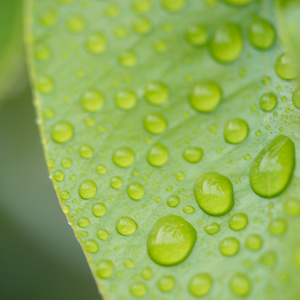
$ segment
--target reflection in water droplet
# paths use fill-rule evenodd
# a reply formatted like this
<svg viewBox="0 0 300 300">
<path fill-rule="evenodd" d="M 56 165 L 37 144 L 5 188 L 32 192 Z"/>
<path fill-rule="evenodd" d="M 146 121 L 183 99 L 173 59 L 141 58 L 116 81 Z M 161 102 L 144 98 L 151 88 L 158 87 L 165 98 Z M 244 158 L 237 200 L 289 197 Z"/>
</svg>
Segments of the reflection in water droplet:
<svg viewBox="0 0 300 300">
<path fill-rule="evenodd" d="M 168 206 L 173 207 L 173 208 L 178 206 L 180 202 L 180 198 L 179 197 L 175 195 L 176 196 L 170 196 L 167 201 Z"/>
</svg>

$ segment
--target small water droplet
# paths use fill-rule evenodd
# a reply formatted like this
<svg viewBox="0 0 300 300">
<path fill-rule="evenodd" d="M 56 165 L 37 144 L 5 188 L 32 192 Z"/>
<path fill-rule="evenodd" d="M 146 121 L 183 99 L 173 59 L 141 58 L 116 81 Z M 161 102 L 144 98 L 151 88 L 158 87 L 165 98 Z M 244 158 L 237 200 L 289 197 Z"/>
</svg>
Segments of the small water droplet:
<svg viewBox="0 0 300 300">
<path fill-rule="evenodd" d="M 103 175 L 106 174 L 107 170 L 105 166 L 103 165 L 99 165 L 96 167 L 96 171 L 99 175 Z"/>
<path fill-rule="evenodd" d="M 110 186 L 115 189 L 118 189 L 122 187 L 123 183 L 122 177 L 121 179 L 119 176 L 115 176 L 111 178 L 110 182 Z"/>
<path fill-rule="evenodd" d="M 271 93 L 267 93 L 263 95 L 262 96 L 260 99 L 260 106 L 263 111 L 269 112 L 275 109 L 275 108 L 277 104 L 277 98 L 275 94 Z"/>
<path fill-rule="evenodd" d="M 202 297 L 208 294 L 210 291 L 212 287 L 213 283 L 213 281 L 210 275 L 205 273 L 201 273 L 203 274 L 198 274 L 193 277 L 192 278 L 189 283 L 189 290 L 192 295 L 196 297 Z"/>
<path fill-rule="evenodd" d="M 54 88 L 54 83 L 52 79 L 48 76 L 42 76 L 37 78 L 37 83 L 36 81 L 37 89 L 38 91 L 43 94 L 48 94 L 52 92 Z"/>
<path fill-rule="evenodd" d="M 246 214 L 242 213 L 236 213 L 230 218 L 229 223 L 229 227 L 233 230 L 238 231 L 243 229 L 247 226 L 248 222 L 248 218 Z"/>
<path fill-rule="evenodd" d="M 205 232 L 210 235 L 213 235 L 219 232 L 220 230 L 220 225 L 216 223 L 211 223 L 213 224 L 210 224 L 204 227 Z"/>
<path fill-rule="evenodd" d="M 92 157 L 94 152 L 93 148 L 89 145 L 82 145 L 79 150 L 79 153 L 81 157 L 87 159 Z"/>
<path fill-rule="evenodd" d="M 53 176 L 55 181 L 60 182 L 62 182 L 64 180 L 65 176 L 63 171 L 59 170 L 55 171 Z"/>
<path fill-rule="evenodd" d="M 151 5 L 151 1 L 149 0 L 134 0 L 133 4 L 133 8 L 136 12 L 141 13 L 147 12 L 150 9 Z"/>
<path fill-rule="evenodd" d="M 132 284 L 130 288 L 130 291 L 133 296 L 138 297 L 142 297 L 146 294 L 148 290 L 146 285 L 142 282 L 135 282 L 137 283 Z"/>
<path fill-rule="evenodd" d="M 272 220 L 271 221 L 269 224 L 269 228 L 268 226 L 269 232 L 273 235 L 280 235 L 284 234 L 287 228 L 287 224 L 285 220 L 286 219 L 280 218 L 276 218 Z"/>
<path fill-rule="evenodd" d="M 170 266 L 178 264 L 183 261 L 188 257 L 192 250 L 197 239 L 197 233 L 193 226 L 182 218 L 178 216 L 173 215 L 169 215 L 159 219 L 154 226 L 149 234 L 147 243 L 148 253 L 151 259 L 156 263 L 160 265 L 166 266 Z"/>
<path fill-rule="evenodd" d="M 167 10 L 171 12 L 177 12 L 182 10 L 186 5 L 187 0 L 161 0 L 162 2 L 162 6 Z"/>
<path fill-rule="evenodd" d="M 148 280 L 152 278 L 153 274 L 151 268 L 147 267 L 145 267 L 142 271 L 142 275 L 143 279 Z"/>
<path fill-rule="evenodd" d="M 254 0 L 222 0 L 225 2 L 232 5 L 241 6 L 248 4 Z"/>
<path fill-rule="evenodd" d="M 144 121 L 144 123 L 146 130 L 153 134 L 158 134 L 162 133 L 166 130 L 167 126 L 167 123 L 163 116 L 157 113 L 151 113 L 147 115 Z"/>
<path fill-rule="evenodd" d="M 44 61 L 48 60 L 51 56 L 51 51 L 48 46 L 47 46 L 44 44 L 38 44 L 34 46 L 34 55 L 35 59 L 39 60 L 40 61 Z"/>
<path fill-rule="evenodd" d="M 87 217 L 83 217 L 79 219 L 77 223 L 78 226 L 82 228 L 86 228 L 90 223 L 90 221 Z"/>
<path fill-rule="evenodd" d="M 257 250 L 261 249 L 263 242 L 262 238 L 257 234 L 250 234 L 246 239 L 246 244 L 247 248 L 253 251 L 257 251 Z"/>
<path fill-rule="evenodd" d="M 195 163 L 199 162 L 202 158 L 203 154 L 203 150 L 201 148 L 195 147 L 189 147 L 184 150 L 183 157 L 187 162 L 191 163 Z"/>
<path fill-rule="evenodd" d="M 106 211 L 106 207 L 104 203 L 98 203 L 94 204 L 92 208 L 92 212 L 95 217 L 101 217 L 105 215 Z"/>
<path fill-rule="evenodd" d="M 300 87 L 298 87 L 293 93 L 292 97 L 292 101 L 295 107 L 299 109 L 300 109 Z"/>
<path fill-rule="evenodd" d="M 171 207 L 173 207 L 173 208 L 178 206 L 180 202 L 180 198 L 178 196 L 174 195 L 175 196 L 170 196 L 167 201 L 167 205 Z"/>
<path fill-rule="evenodd" d="M 133 200 L 141 200 L 143 198 L 144 194 L 144 188 L 142 184 L 138 183 L 133 183 L 129 185 L 127 189 L 128 196 Z"/>
<path fill-rule="evenodd" d="M 103 33 L 99 32 L 95 32 L 97 33 L 91 33 L 93 34 L 89 35 L 86 41 L 86 46 L 89 52 L 90 52 L 97 55 L 102 54 L 105 50 L 107 46 L 107 42 L 106 38 Z"/>
<path fill-rule="evenodd" d="M 295 162 L 295 146 L 291 139 L 283 135 L 279 135 L 267 144 L 259 153 L 253 161 L 250 171 L 250 183 L 253 190 L 257 195 L 268 198 L 274 197 L 283 192 L 289 183 L 293 173 Z"/>
<path fill-rule="evenodd" d="M 285 52 L 278 57 L 275 64 L 275 71 L 277 75 L 283 79 L 287 80 L 291 80 L 296 78 L 297 77 L 297 73 L 295 65 L 291 56 L 288 52 Z"/>
<path fill-rule="evenodd" d="M 191 106 L 196 110 L 200 112 L 210 112 L 216 109 L 219 104 L 221 100 L 222 95 L 222 91 L 220 87 L 216 83 L 208 81 L 202 81 L 204 82 L 197 83 L 194 87 L 189 99 Z"/>
<path fill-rule="evenodd" d="M 102 260 L 98 263 L 97 268 L 97 273 L 98 277 L 102 278 L 103 279 L 107 279 L 111 277 L 114 271 L 114 266 L 112 262 L 113 261 L 107 260 Z"/>
<path fill-rule="evenodd" d="M 82 182 L 79 187 L 79 195 L 82 199 L 86 200 L 92 198 L 96 195 L 97 189 L 97 187 L 94 181 L 90 180 L 85 180 L 87 181 Z"/>
<path fill-rule="evenodd" d="M 291 199 L 287 199 L 285 203 L 284 204 L 284 209 L 287 214 L 292 216 L 296 216 L 300 214 L 300 200 L 292 198 Z"/>
<path fill-rule="evenodd" d="M 224 63 L 231 62 L 237 59 L 241 55 L 243 47 L 243 43 L 242 36 L 240 29 L 237 25 L 231 23 L 227 23 L 219 26 L 216 31 L 211 41 L 210 46 L 210 51 L 213 57 L 218 61 Z"/>
<path fill-rule="evenodd" d="M 115 100 L 117 107 L 123 110 L 129 110 L 133 108 L 136 104 L 137 98 L 135 94 L 132 91 L 128 90 L 123 90 L 117 93 Z"/>
<path fill-rule="evenodd" d="M 82 106 L 86 111 L 91 112 L 95 112 L 99 111 L 103 107 L 104 101 L 104 99 L 102 95 L 98 90 L 94 89 L 89 89 L 91 90 L 87 90 L 82 96 L 81 101 Z"/>
<path fill-rule="evenodd" d="M 70 32 L 76 33 L 80 32 L 84 29 L 85 23 L 85 21 L 81 16 L 77 15 L 72 15 L 67 21 L 67 26 Z"/>
<path fill-rule="evenodd" d="M 195 209 L 195 208 L 189 205 L 185 205 L 187 206 L 184 206 L 183 211 L 184 212 L 189 214 L 194 213 Z"/>
<path fill-rule="evenodd" d="M 207 33 L 207 32 L 204 26 L 197 24 L 189 26 L 186 32 L 186 37 L 189 43 L 190 43 L 195 46 L 201 46 L 205 44 L 206 44 L 208 38 Z"/>
<path fill-rule="evenodd" d="M 142 17 L 141 17 L 134 22 L 133 27 L 135 31 L 139 34 L 146 34 L 150 32 L 152 28 L 152 26 L 151 22 L 148 18 Z"/>
<path fill-rule="evenodd" d="M 107 230 L 103 229 L 100 229 L 99 231 L 98 229 L 97 236 L 100 240 L 105 240 L 107 239 L 109 234 Z"/>
<path fill-rule="evenodd" d="M 73 136 L 74 130 L 72 124 L 67 121 L 62 121 L 58 122 L 53 126 L 51 131 L 52 139 L 57 143 L 64 143 L 69 141 Z"/>
<path fill-rule="evenodd" d="M 99 249 L 99 246 L 97 242 L 91 239 L 84 242 L 84 250 L 90 253 L 97 253 Z"/>
<path fill-rule="evenodd" d="M 233 275 L 230 280 L 230 287 L 232 292 L 237 295 L 241 297 L 245 297 L 250 293 L 251 289 L 251 283 L 248 277 L 245 275 L 241 273 L 237 273 Z"/>
<path fill-rule="evenodd" d="M 167 148 L 161 144 L 156 144 L 152 146 L 148 153 L 147 157 L 149 164 L 150 164 L 155 167 L 160 167 L 166 164 L 168 160 L 169 156 Z"/>
<path fill-rule="evenodd" d="M 129 167 L 134 163 L 135 159 L 135 155 L 133 151 L 129 148 L 124 147 L 117 149 L 113 154 L 113 161 L 117 166 L 122 167 L 124 168 Z"/>
<path fill-rule="evenodd" d="M 122 66 L 127 67 L 134 67 L 132 66 L 136 65 L 137 59 L 135 52 L 134 52 L 131 50 L 127 50 L 123 52 L 122 52 L 119 57 L 119 61 Z"/>
<path fill-rule="evenodd" d="M 137 224 L 132 218 L 128 217 L 122 217 L 117 221 L 116 225 L 116 229 L 118 233 L 124 236 L 128 236 L 134 234 L 138 228 L 138 226 Z"/>
<path fill-rule="evenodd" d="M 261 258 L 261 263 L 266 266 L 271 266 L 275 264 L 276 262 L 276 254 L 271 250 L 267 251 Z"/>
<path fill-rule="evenodd" d="M 225 126 L 224 133 L 225 140 L 229 143 L 234 144 L 240 143 L 246 139 L 248 135 L 249 131 L 249 128 L 247 122 L 241 119 L 233 119 L 229 121 L 228 121 Z"/>
<path fill-rule="evenodd" d="M 132 269 L 134 266 L 134 261 L 131 259 L 126 259 L 124 263 L 124 266 L 128 269 Z"/>
<path fill-rule="evenodd" d="M 173 289 L 175 285 L 175 280 L 173 276 L 163 276 L 163 277 L 159 279 L 158 284 L 159 289 L 163 292 L 167 292 Z"/>
<path fill-rule="evenodd" d="M 194 188 L 194 192 L 195 196 L 200 208 L 206 213 L 213 216 L 219 216 L 223 215 L 227 213 L 232 209 L 234 204 L 233 189 L 232 184 L 228 178 L 216 172 L 209 172 L 202 176 L 196 183 Z"/>
<path fill-rule="evenodd" d="M 233 256 L 237 254 L 239 250 L 240 246 L 240 244 L 238 240 L 236 238 L 232 237 L 229 237 L 222 240 L 219 246 L 220 252 L 225 256 Z"/>
<path fill-rule="evenodd" d="M 148 101 L 152 104 L 157 105 L 161 105 L 167 102 L 169 97 L 169 92 L 167 86 L 161 82 L 159 82 L 156 81 L 148 83 L 145 89 L 145 96 Z"/>
</svg>

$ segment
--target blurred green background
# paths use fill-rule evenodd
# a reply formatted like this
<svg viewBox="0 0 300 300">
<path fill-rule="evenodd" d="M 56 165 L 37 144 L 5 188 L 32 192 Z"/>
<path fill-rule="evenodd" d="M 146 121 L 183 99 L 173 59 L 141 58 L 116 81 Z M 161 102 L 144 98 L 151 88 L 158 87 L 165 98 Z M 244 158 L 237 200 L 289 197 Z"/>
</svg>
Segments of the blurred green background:
<svg viewBox="0 0 300 300">
<path fill-rule="evenodd" d="M 32 97 L 24 57 L 24 50 L 22 38 L 22 0 L 0 0 L 0 150 L 0 286 L 0 299 L 7 300 L 21 300 L 25 299 L 36 300 L 59 300 L 63 299 L 84 300 L 100 299 L 96 286 L 80 246 L 60 207 L 49 177 L 39 137 Z"/>
</svg>

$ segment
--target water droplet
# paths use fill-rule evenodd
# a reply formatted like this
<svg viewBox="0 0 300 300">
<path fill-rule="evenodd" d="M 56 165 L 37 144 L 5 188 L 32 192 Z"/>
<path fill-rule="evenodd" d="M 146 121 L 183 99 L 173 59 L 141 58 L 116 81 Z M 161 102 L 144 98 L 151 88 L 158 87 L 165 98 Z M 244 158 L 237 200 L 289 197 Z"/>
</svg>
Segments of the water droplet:
<svg viewBox="0 0 300 300">
<path fill-rule="evenodd" d="M 145 89 L 145 96 L 148 101 L 152 104 L 157 105 L 161 105 L 167 102 L 169 97 L 169 92 L 167 86 L 164 84 L 163 83 L 154 81 L 155 82 L 152 82 L 148 83 Z"/>
<path fill-rule="evenodd" d="M 250 27 L 249 32 L 249 38 L 252 44 L 257 48 L 263 50 L 265 50 L 269 48 L 274 44 L 275 40 L 275 35 L 276 35 L 274 27 L 267 21 L 263 19 L 256 17 L 253 21 Z"/>
<path fill-rule="evenodd" d="M 219 216 L 223 215 L 227 213 L 232 209 L 234 204 L 233 189 L 232 184 L 228 178 L 216 172 L 209 172 L 201 177 L 196 183 L 194 188 L 194 192 L 195 196 L 200 208 L 206 213 L 213 216 Z"/>
<path fill-rule="evenodd" d="M 106 167 L 103 165 L 98 165 L 96 168 L 96 172 L 100 175 L 104 175 L 107 171 Z"/>
<path fill-rule="evenodd" d="M 300 87 L 299 87 L 293 92 L 292 101 L 293 103 L 296 108 L 300 109 Z"/>
<path fill-rule="evenodd" d="M 143 17 L 136 20 L 133 25 L 134 30 L 139 34 L 146 34 L 150 32 L 152 28 L 152 25 L 149 19 L 144 17 Z"/>
<path fill-rule="evenodd" d="M 163 7 L 167 10 L 171 12 L 176 12 L 182 10 L 186 5 L 187 0 L 161 0 L 162 2 Z"/>
<path fill-rule="evenodd" d="M 210 112 L 216 109 L 219 104 L 221 100 L 222 95 L 222 91 L 221 89 L 216 83 L 207 81 L 207 82 L 204 81 L 199 83 L 195 85 L 189 99 L 191 106 L 196 110 L 200 112 Z"/>
<path fill-rule="evenodd" d="M 111 277 L 114 271 L 114 267 L 113 263 L 109 260 L 102 260 L 98 263 L 97 268 L 97 273 L 98 277 L 102 278 L 103 279 L 107 279 Z"/>
<path fill-rule="evenodd" d="M 187 162 L 191 163 L 195 163 L 199 162 L 202 158 L 203 154 L 203 150 L 201 148 L 193 147 L 189 147 L 184 150 L 183 157 Z"/>
<path fill-rule="evenodd" d="M 261 237 L 259 235 L 255 234 L 250 234 L 246 239 L 246 244 L 247 248 L 253 251 L 257 251 L 258 250 L 262 247 L 263 241 Z"/>
<path fill-rule="evenodd" d="M 254 0 L 222 0 L 225 2 L 229 4 L 234 5 L 240 6 L 245 5 L 253 1 Z"/>
<path fill-rule="evenodd" d="M 213 57 L 218 61 L 224 63 L 231 62 L 237 59 L 241 55 L 243 47 L 243 42 L 241 32 L 238 26 L 230 23 L 226 23 L 219 26 L 216 31 L 211 41 L 210 46 L 210 51 Z"/>
<path fill-rule="evenodd" d="M 216 223 L 211 223 L 213 224 L 210 224 L 204 227 L 205 232 L 210 235 L 213 235 L 219 232 L 220 230 L 220 225 Z"/>
<path fill-rule="evenodd" d="M 129 217 L 122 217 L 117 221 L 116 225 L 116 229 L 118 233 L 124 236 L 128 236 L 134 234 L 136 231 L 138 227 L 137 223 L 131 218 Z"/>
<path fill-rule="evenodd" d="M 284 209 L 286 213 L 292 216 L 295 216 L 300 214 L 300 201 L 297 199 L 296 199 L 290 198 L 292 199 L 287 199 L 285 203 L 284 204 Z"/>
<path fill-rule="evenodd" d="M 89 89 L 91 90 L 87 90 L 83 95 L 81 99 L 81 102 L 84 109 L 89 112 L 95 112 L 99 111 L 103 107 L 104 101 L 104 99 L 102 95 L 98 90 L 94 89 Z"/>
<path fill-rule="evenodd" d="M 249 293 L 251 289 L 251 283 L 248 277 L 245 275 L 241 273 L 237 273 L 233 275 L 230 280 L 230 287 L 232 292 L 237 295 L 241 297 L 246 297 Z"/>
<path fill-rule="evenodd" d="M 107 230 L 103 229 L 100 229 L 99 231 L 98 229 L 97 236 L 100 240 L 105 240 L 107 239 L 109 234 Z"/>
<path fill-rule="evenodd" d="M 269 228 L 268 226 L 269 232 L 273 235 L 280 235 L 284 234 L 287 228 L 287 224 L 285 220 L 281 218 L 276 218 L 272 220 L 271 221 L 269 224 Z"/>
<path fill-rule="evenodd" d="M 163 116 L 157 113 L 151 113 L 147 115 L 144 121 L 144 123 L 146 130 L 153 134 L 158 134 L 162 133 L 166 130 L 167 126 L 167 123 Z"/>
<path fill-rule="evenodd" d="M 48 27 L 52 26 L 56 23 L 57 19 L 57 11 L 55 9 L 51 8 L 45 11 L 44 11 L 40 17 L 40 22 L 44 27 Z"/>
<path fill-rule="evenodd" d="M 161 144 L 156 144 L 149 150 L 147 158 L 149 163 L 150 164 L 155 167 L 160 167 L 166 164 L 169 156 L 167 148 Z"/>
<path fill-rule="evenodd" d="M 276 254 L 271 250 L 267 252 L 261 257 L 261 261 L 263 265 L 267 266 L 271 266 L 275 264 L 276 262 Z"/>
<path fill-rule="evenodd" d="M 262 96 L 260 99 L 260 106 L 263 111 L 269 112 L 275 109 L 275 108 L 277 104 L 277 98 L 275 94 L 271 93 L 267 93 L 263 95 Z"/>
<path fill-rule="evenodd" d="M 74 132 L 72 124 L 67 121 L 62 121 L 58 122 L 52 127 L 51 134 L 53 140 L 57 143 L 64 143 L 69 141 L 72 137 Z"/>
<path fill-rule="evenodd" d="M 142 282 L 135 282 L 137 283 L 132 284 L 130 288 L 130 291 L 133 296 L 138 297 L 142 297 L 146 294 L 148 290 L 146 285 Z"/>
<path fill-rule="evenodd" d="M 136 55 L 133 51 L 129 50 L 122 52 L 119 57 L 119 61 L 121 65 L 123 65 L 125 67 L 131 67 L 135 65 L 137 61 L 137 59 Z"/>
<path fill-rule="evenodd" d="M 71 167 L 72 165 L 72 160 L 68 158 L 64 158 L 61 162 L 61 166 L 64 168 L 68 168 L 67 169 Z"/>
<path fill-rule="evenodd" d="M 37 88 L 39 92 L 44 94 L 48 94 L 52 92 L 54 88 L 54 84 L 53 79 L 47 76 L 42 76 L 37 78 L 37 83 L 36 81 Z"/>
<path fill-rule="evenodd" d="M 133 164 L 135 160 L 135 156 L 134 152 L 131 149 L 124 147 L 116 150 L 115 151 L 113 154 L 113 161 L 117 166 L 122 167 L 124 168 L 129 167 Z"/>
<path fill-rule="evenodd" d="M 123 183 L 122 177 L 121 179 L 119 176 L 115 176 L 111 178 L 110 182 L 110 186 L 115 189 L 118 189 L 122 187 Z"/>
<path fill-rule="evenodd" d="M 97 33 L 94 33 L 89 36 L 88 37 L 86 41 L 86 46 L 89 51 L 93 54 L 94 54 L 98 55 L 103 53 L 105 50 L 107 46 L 107 42 L 106 38 L 103 33 L 99 32 L 95 32 Z"/>
<path fill-rule="evenodd" d="M 173 208 L 178 206 L 180 202 L 180 198 L 179 197 L 175 195 L 176 196 L 170 196 L 167 201 L 168 206 L 173 207 Z"/>
<path fill-rule="evenodd" d="M 229 121 L 226 124 L 224 131 L 224 135 L 225 139 L 228 143 L 235 144 L 239 143 L 243 141 L 247 138 L 249 132 L 249 128 L 247 123 L 244 120 L 240 119 L 233 119 Z"/>
<path fill-rule="evenodd" d="M 279 135 L 267 144 L 259 153 L 253 161 L 250 171 L 250 183 L 253 190 L 257 195 L 268 198 L 274 197 L 283 192 L 283 191 L 288 185 L 293 173 L 295 162 L 295 147 L 291 139 L 283 135 Z"/>
<path fill-rule="evenodd" d="M 233 256 L 237 254 L 239 250 L 240 246 L 240 245 L 239 241 L 235 238 L 234 237 L 230 237 L 222 240 L 219 246 L 220 252 L 225 256 Z"/>
<path fill-rule="evenodd" d="M 87 181 L 82 182 L 79 187 L 79 195 L 82 199 L 86 200 L 92 198 L 96 195 L 97 189 L 97 187 L 94 181 L 90 180 L 85 180 Z"/>
<path fill-rule="evenodd" d="M 184 205 L 183 212 L 190 214 L 194 212 L 195 210 L 195 208 L 189 205 L 186 205 L 185 207 Z"/>
<path fill-rule="evenodd" d="M 147 12 L 150 8 L 151 4 L 150 0 L 135 0 L 133 3 L 133 8 L 136 12 L 141 13 Z"/>
<path fill-rule="evenodd" d="M 81 16 L 76 15 L 72 15 L 67 21 L 67 26 L 70 31 L 74 33 L 78 33 L 78 32 L 82 31 L 85 25 L 85 21 L 84 20 Z"/>
<path fill-rule="evenodd" d="M 175 285 L 175 281 L 174 277 L 170 276 L 163 276 L 163 277 L 159 279 L 158 284 L 159 289 L 163 292 L 167 292 L 173 289 Z"/>
<path fill-rule="evenodd" d="M 242 213 L 236 213 L 230 218 L 229 223 L 229 227 L 233 230 L 238 231 L 243 229 L 247 226 L 248 222 L 248 218 L 246 214 Z"/>
<path fill-rule="evenodd" d="M 87 159 L 92 157 L 94 152 L 93 148 L 89 145 L 82 145 L 79 150 L 79 153 L 81 157 Z"/>
<path fill-rule="evenodd" d="M 203 274 L 198 274 L 196 275 L 190 280 L 189 285 L 189 290 L 192 295 L 196 297 L 202 297 L 208 294 L 210 291 L 212 287 L 213 283 L 213 281 L 210 275 L 205 273 L 201 273 Z"/>
<path fill-rule="evenodd" d="M 297 72 L 295 66 L 295 65 L 291 56 L 289 53 L 285 52 L 286 53 L 281 54 L 276 61 L 275 66 L 275 70 L 277 75 L 283 79 L 290 80 L 295 79 L 297 76 Z"/>
<path fill-rule="evenodd" d="M 94 253 L 98 252 L 99 248 L 98 243 L 95 241 L 91 239 L 92 240 L 89 240 L 85 241 L 84 246 L 84 250 L 90 253 Z"/>
<path fill-rule="evenodd" d="M 41 61 L 45 61 L 49 59 L 51 56 L 51 51 L 48 46 L 47 46 L 43 44 L 38 44 L 34 46 L 34 56 L 37 60 Z"/>
<path fill-rule="evenodd" d="M 63 171 L 59 170 L 58 170 L 54 172 L 54 180 L 58 182 L 62 182 L 64 180 L 65 176 Z"/>
<path fill-rule="evenodd" d="M 169 215 L 159 219 L 155 224 L 150 233 L 148 237 L 147 245 L 148 249 L 148 253 L 151 259 L 156 263 L 160 265 L 167 266 L 176 265 L 183 261 L 188 257 L 192 250 L 197 239 L 197 233 L 193 226 L 182 218 L 178 216 L 173 215 Z"/>
<path fill-rule="evenodd" d="M 143 198 L 144 194 L 144 188 L 142 184 L 138 183 L 133 183 L 128 186 L 127 192 L 129 197 L 133 200 L 141 200 Z"/>
<path fill-rule="evenodd" d="M 147 267 L 145 267 L 142 271 L 142 275 L 143 279 L 147 280 L 151 279 L 153 275 L 152 272 L 151 268 Z"/>
<path fill-rule="evenodd" d="M 90 224 L 90 220 L 86 217 L 83 217 L 79 219 L 77 223 L 79 227 L 84 228 L 85 228 Z"/>
<path fill-rule="evenodd" d="M 106 211 L 106 207 L 104 203 L 97 203 L 93 205 L 92 212 L 95 217 L 101 217 L 105 215 Z"/>
<path fill-rule="evenodd" d="M 132 269 L 134 266 L 134 261 L 131 259 L 126 259 L 124 263 L 124 266 L 128 269 Z"/>
<path fill-rule="evenodd" d="M 206 44 L 208 38 L 207 36 L 207 32 L 204 26 L 197 24 L 189 26 L 186 33 L 186 37 L 188 41 L 188 42 L 195 46 L 201 46 L 205 44 Z"/>
<path fill-rule="evenodd" d="M 116 96 L 115 101 L 118 108 L 125 110 L 129 110 L 133 108 L 136 104 L 137 99 L 135 94 L 132 91 L 128 90 L 123 90 L 119 92 L 118 93 Z"/>
</svg>

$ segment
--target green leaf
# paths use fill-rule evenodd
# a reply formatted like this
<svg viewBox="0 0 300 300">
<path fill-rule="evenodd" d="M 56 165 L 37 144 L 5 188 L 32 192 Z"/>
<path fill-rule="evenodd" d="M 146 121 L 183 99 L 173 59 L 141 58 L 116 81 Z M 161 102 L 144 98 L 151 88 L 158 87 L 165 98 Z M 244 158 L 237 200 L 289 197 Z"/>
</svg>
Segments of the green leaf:
<svg viewBox="0 0 300 300">
<path fill-rule="evenodd" d="M 299 294 L 300 242 L 298 231 L 300 213 L 299 124 L 300 92 L 294 92 L 296 75 L 289 52 L 281 42 L 285 39 L 277 25 L 274 1 L 228 0 L 224 1 L 152 0 L 112 1 L 32 0 L 28 8 L 27 41 L 39 123 L 50 172 L 63 210 L 66 214 L 85 253 L 100 290 L 105 299 L 193 299 L 198 296 L 207 299 L 296 299 Z"/>
<path fill-rule="evenodd" d="M 0 18 L 0 39 L 1 43 L 0 52 L 0 99 L 7 98 L 24 86 L 20 79 L 23 79 L 25 71 L 24 64 L 24 58 L 22 42 L 22 5 L 21 1 L 15 0 L 7 1 L 3 0 L 1 1 Z"/>
</svg>

